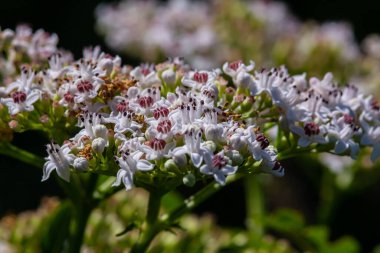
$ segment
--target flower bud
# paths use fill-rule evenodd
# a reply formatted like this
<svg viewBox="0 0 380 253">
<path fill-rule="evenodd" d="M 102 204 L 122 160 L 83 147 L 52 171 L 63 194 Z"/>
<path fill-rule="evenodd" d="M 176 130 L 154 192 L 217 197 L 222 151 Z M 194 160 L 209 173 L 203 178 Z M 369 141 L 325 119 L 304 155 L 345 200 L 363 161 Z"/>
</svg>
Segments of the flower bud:
<svg viewBox="0 0 380 253">
<path fill-rule="evenodd" d="M 92 141 L 92 147 L 93 151 L 99 154 L 101 154 L 104 150 L 107 143 L 103 138 L 97 138 Z"/>
<path fill-rule="evenodd" d="M 251 110 L 253 106 L 254 100 L 253 96 L 247 96 L 244 100 L 242 104 L 241 105 L 241 110 L 244 112 L 250 111 Z"/>
<path fill-rule="evenodd" d="M 246 140 L 239 135 L 232 135 L 229 140 L 230 146 L 234 149 L 238 150 L 242 150 L 246 147 L 247 143 Z"/>
<path fill-rule="evenodd" d="M 179 172 L 178 169 L 179 169 L 175 162 L 171 159 L 167 160 L 164 164 L 165 171 L 178 172 Z"/>
<path fill-rule="evenodd" d="M 80 171 L 84 171 L 88 169 L 89 164 L 86 158 L 82 157 L 79 157 L 75 159 L 73 163 L 73 167 L 77 170 Z"/>
<path fill-rule="evenodd" d="M 131 98 L 135 98 L 139 93 L 139 89 L 135 87 L 130 87 L 127 92 L 128 97 Z"/>
<path fill-rule="evenodd" d="M 216 146 L 215 142 L 211 141 L 206 141 L 204 144 L 206 148 L 212 152 L 215 152 L 216 148 Z"/>
<path fill-rule="evenodd" d="M 44 124 L 48 123 L 49 119 L 48 115 L 45 114 L 43 115 L 39 118 L 40 122 Z"/>
<path fill-rule="evenodd" d="M 195 174 L 189 173 L 183 177 L 183 184 L 189 187 L 190 187 L 194 186 L 196 182 L 196 179 L 194 175 Z"/>
<path fill-rule="evenodd" d="M 211 124 L 207 126 L 205 130 L 205 135 L 206 139 L 212 141 L 217 142 L 221 140 L 222 138 L 223 131 L 223 127 L 220 125 L 211 125 Z"/>
<path fill-rule="evenodd" d="M 231 160 L 234 166 L 235 165 L 240 165 L 242 164 L 244 160 L 242 155 L 236 150 L 230 150 L 227 152 L 225 152 L 226 156 L 230 158 L 228 159 L 232 159 Z"/>
<path fill-rule="evenodd" d="M 242 89 L 246 89 L 251 87 L 254 83 L 253 79 L 251 75 L 245 72 L 239 72 L 239 73 L 236 78 L 236 82 L 235 82 L 237 86 L 238 87 Z"/>
<path fill-rule="evenodd" d="M 99 124 L 94 127 L 94 133 L 95 137 L 99 138 L 108 139 L 107 137 L 108 129 L 103 125 Z"/>
<path fill-rule="evenodd" d="M 185 154 L 178 154 L 180 155 L 176 154 L 178 155 L 173 155 L 173 160 L 178 167 L 181 168 L 185 167 L 187 164 L 187 159 Z"/>
<path fill-rule="evenodd" d="M 8 124 L 8 126 L 12 129 L 16 129 L 19 125 L 18 121 L 14 120 L 11 120 Z"/>
<path fill-rule="evenodd" d="M 227 87 L 225 90 L 224 94 L 226 95 L 226 100 L 228 103 L 232 103 L 233 101 L 233 99 L 236 93 L 236 90 L 232 87 Z"/>
<path fill-rule="evenodd" d="M 113 61 L 111 59 L 105 58 L 101 60 L 99 64 L 101 69 L 106 71 L 106 75 L 109 76 L 111 73 L 113 69 Z"/>
<path fill-rule="evenodd" d="M 171 86 L 175 84 L 176 80 L 176 73 L 170 68 L 162 72 L 162 78 L 167 85 Z"/>
</svg>

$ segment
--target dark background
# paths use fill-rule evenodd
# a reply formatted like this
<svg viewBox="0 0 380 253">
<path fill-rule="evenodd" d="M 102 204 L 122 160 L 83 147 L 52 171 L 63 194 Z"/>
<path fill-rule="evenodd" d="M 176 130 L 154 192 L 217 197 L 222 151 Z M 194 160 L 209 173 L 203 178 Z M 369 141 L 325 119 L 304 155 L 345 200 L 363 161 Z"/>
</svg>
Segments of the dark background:
<svg viewBox="0 0 380 253">
<path fill-rule="evenodd" d="M 0 27 L 14 29 L 17 24 L 24 23 L 30 24 L 35 29 L 42 28 L 47 31 L 57 33 L 60 39 L 59 46 L 73 52 L 76 58 L 80 57 L 83 47 L 91 45 L 101 45 L 103 50 L 112 54 L 116 53 L 104 45 L 102 38 L 94 32 L 94 9 L 100 1 L 88 0 L 49 1 L 45 0 L 20 0 L 6 1 L 2 0 L 0 6 Z M 52 179 L 40 184 L 42 175 L 41 171 L 24 165 L 12 159 L 0 155 L 0 217 L 11 212 L 16 213 L 23 210 L 35 208 L 39 205 L 40 197 L 46 195 L 63 195 Z M 358 42 L 362 40 L 365 36 L 371 33 L 380 33 L 380 1 L 354 1 L 334 0 L 310 1 L 286 0 L 287 4 L 295 15 L 302 20 L 308 20 L 312 19 L 318 21 L 342 20 L 351 22 Z M 341 206 L 339 214 L 330 224 L 333 239 L 348 233 L 358 239 L 362 247 L 362 252 L 369 252 L 376 244 L 380 243 L 378 236 L 379 221 L 378 216 L 380 209 L 379 203 L 380 187 L 376 186 L 368 189 L 359 195 L 355 196 Z M 243 226 L 245 213 L 243 190 L 242 184 L 238 183 L 223 190 L 205 204 L 198 208 L 198 212 L 210 211 L 215 213 L 220 224 L 230 226 Z M 301 168 L 295 168 L 289 161 L 287 165 L 287 175 L 281 179 L 276 179 L 276 184 L 281 180 L 297 186 L 297 193 L 292 200 L 279 196 L 280 205 L 287 206 L 298 209 L 304 212 L 311 222 L 318 197 L 305 179 Z M 46 140 L 36 132 L 32 134 L 19 134 L 15 136 L 15 144 L 40 155 L 45 156 L 45 148 Z M 137 64 L 129 59 L 124 59 L 124 63 Z M 288 194 L 292 194 L 292 190 L 284 189 Z"/>
</svg>

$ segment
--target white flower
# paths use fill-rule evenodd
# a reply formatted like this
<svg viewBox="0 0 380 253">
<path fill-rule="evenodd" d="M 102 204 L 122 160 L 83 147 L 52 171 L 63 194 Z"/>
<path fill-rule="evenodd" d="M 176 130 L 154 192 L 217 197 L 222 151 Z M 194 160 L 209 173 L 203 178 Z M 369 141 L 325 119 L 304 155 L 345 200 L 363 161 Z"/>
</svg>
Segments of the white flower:
<svg viewBox="0 0 380 253">
<path fill-rule="evenodd" d="M 67 67 L 63 67 L 62 57 L 60 53 L 56 53 L 58 54 L 53 54 L 49 59 L 49 64 L 50 68 L 47 71 L 48 74 L 50 78 L 54 80 L 62 76 L 69 71 L 69 68 Z"/>
<path fill-rule="evenodd" d="M 172 70 L 174 69 L 170 68 L 162 72 L 162 78 L 167 85 L 172 86 L 174 83 L 175 85 L 176 79 L 176 73 Z"/>
<path fill-rule="evenodd" d="M 200 172 L 207 175 L 213 175 L 215 179 L 219 184 L 224 185 L 226 181 L 226 176 L 230 175 L 235 174 L 238 168 L 237 166 L 232 166 L 228 164 L 230 159 L 226 156 L 225 156 L 223 151 L 219 152 L 218 154 L 214 155 L 210 152 L 209 153 L 208 151 L 203 153 L 204 161 L 207 163 L 200 167 Z"/>
<path fill-rule="evenodd" d="M 361 144 L 363 145 L 372 146 L 373 148 L 373 150 L 371 156 L 371 160 L 374 162 L 380 155 L 380 126 L 368 126 L 368 124 L 365 128 L 363 125 L 364 131 L 364 133 L 361 139 Z"/>
<path fill-rule="evenodd" d="M 127 191 L 131 189 L 133 186 L 133 178 L 136 171 L 149 171 L 153 169 L 154 165 L 145 160 L 141 159 L 140 159 L 143 154 L 142 152 L 137 151 L 131 154 L 125 154 L 121 157 L 115 157 L 116 161 L 120 167 L 116 177 L 116 181 L 114 182 L 112 186 L 118 186 L 122 183 L 124 184 Z"/>
<path fill-rule="evenodd" d="M 71 83 L 66 83 L 63 83 L 59 88 L 57 93 L 61 99 L 59 100 L 59 104 L 63 106 L 68 107 L 77 108 L 78 106 L 79 105 L 75 103 L 74 98 L 76 91 L 76 87 Z"/>
<path fill-rule="evenodd" d="M 255 134 L 253 127 L 249 127 L 247 130 L 248 134 L 247 135 L 247 139 L 248 149 L 252 156 L 256 161 L 259 161 L 263 159 L 263 157 L 266 153 L 266 149 L 269 145 L 269 140 L 262 134 L 261 133 Z"/>
<path fill-rule="evenodd" d="M 34 88 L 37 88 L 32 86 L 34 86 L 34 82 L 35 74 L 34 72 L 23 67 L 21 73 L 21 77 L 16 80 L 16 81 L 8 85 L 5 91 L 9 94 L 12 90 L 17 89 L 17 91 L 22 91 L 28 93 Z"/>
<path fill-rule="evenodd" d="M 173 157 L 180 156 L 184 154 L 188 154 L 189 155 L 194 166 L 198 168 L 202 163 L 203 159 L 203 154 L 206 150 L 205 148 L 201 147 L 201 144 L 202 134 L 199 128 L 195 126 L 194 126 L 187 128 L 189 129 L 185 131 L 184 135 L 185 141 L 185 145 L 180 147 L 176 147 L 172 152 Z"/>
<path fill-rule="evenodd" d="M 70 165 L 72 165 L 74 160 L 76 156 L 70 153 L 70 149 L 66 144 L 61 147 L 57 143 L 52 143 L 47 145 L 48 158 L 44 158 L 47 160 L 43 168 L 43 175 L 42 182 L 48 179 L 52 171 L 55 169 L 59 177 L 63 179 L 68 182 L 70 181 Z"/>
<path fill-rule="evenodd" d="M 77 139 L 85 135 L 91 138 L 92 139 L 99 137 L 107 140 L 108 139 L 107 134 L 107 129 L 104 125 L 100 124 L 102 120 L 102 116 L 100 114 L 94 113 L 85 113 L 78 118 L 78 126 L 81 127 L 85 127 L 77 134 L 78 135 L 74 138 Z"/>
<path fill-rule="evenodd" d="M 100 70 L 95 68 L 91 64 L 80 63 L 78 69 L 74 68 L 70 69 L 68 75 L 72 76 L 75 80 L 74 85 L 76 88 L 76 92 L 74 98 L 74 102 L 79 103 L 89 101 L 94 98 L 98 95 L 98 91 L 104 82 L 101 76 L 105 76 L 105 71 Z"/>
<path fill-rule="evenodd" d="M 332 122 L 328 125 L 328 129 L 327 129 L 330 141 L 335 141 L 335 148 L 334 152 L 337 154 L 340 154 L 344 152 L 348 149 L 350 149 L 351 158 L 355 159 L 359 151 L 359 145 L 355 142 L 352 139 L 354 135 L 358 134 L 359 126 L 355 125 L 355 121 L 353 117 L 346 113 L 338 111 L 331 113 L 333 114 L 333 118 Z"/>
<path fill-rule="evenodd" d="M 244 72 L 249 72 L 253 70 L 255 66 L 255 63 L 252 61 L 251 60 L 249 65 L 245 65 L 242 61 L 236 61 L 229 63 L 227 62 L 224 64 L 222 68 L 224 73 L 225 73 L 230 76 L 231 76 L 235 81 L 239 73 Z"/>
<path fill-rule="evenodd" d="M 37 90 L 30 90 L 28 91 L 16 91 L 12 93 L 11 98 L 2 98 L 1 97 L 0 102 L 4 104 L 8 107 L 9 114 L 14 115 L 20 112 L 27 111 L 31 111 L 35 110 L 33 105 L 40 97 L 40 92 Z"/>
<path fill-rule="evenodd" d="M 155 70 L 154 72 L 153 65 L 149 66 L 150 65 L 142 65 L 144 66 L 134 68 L 131 72 L 130 74 L 134 79 L 138 80 L 140 87 L 144 88 L 148 88 L 152 86 L 154 84 L 160 82 L 156 72 Z"/>
<path fill-rule="evenodd" d="M 273 68 L 270 70 L 262 69 L 262 70 L 258 72 L 257 70 L 255 73 L 255 86 L 251 86 L 251 94 L 254 95 L 258 95 L 264 92 L 271 96 L 272 96 L 272 91 L 275 87 L 279 87 L 287 82 L 288 78 L 287 70 L 283 67 L 279 68 Z"/>
<path fill-rule="evenodd" d="M 230 128 L 227 132 L 227 138 L 229 146 L 233 149 L 239 150 L 240 151 L 244 151 L 242 150 L 246 149 L 248 143 L 247 140 L 248 139 L 247 136 L 248 136 L 245 130 L 246 129 L 241 128 L 236 125 L 234 125 L 230 127 Z M 248 130 L 246 131 L 250 131 L 252 130 Z"/>
<path fill-rule="evenodd" d="M 285 172 L 285 170 L 277 159 L 277 153 L 275 149 L 271 146 L 270 146 L 265 150 L 266 152 L 260 165 L 260 171 L 271 174 L 275 176 L 280 177 L 284 176 Z"/>
<path fill-rule="evenodd" d="M 147 160 L 155 160 L 160 159 L 163 157 L 167 157 L 171 149 L 175 147 L 175 143 L 174 142 L 168 143 L 164 140 L 163 139 L 153 138 L 148 141 L 147 144 L 141 145 L 139 149 L 145 153 L 146 153 L 146 156 Z"/>
<path fill-rule="evenodd" d="M 214 72 L 204 71 L 194 71 L 196 72 L 191 71 L 190 73 L 182 78 L 182 84 L 187 87 L 197 90 L 199 90 L 205 85 L 209 83 L 212 83 L 215 79 L 216 74 Z"/>
<path fill-rule="evenodd" d="M 205 128 L 205 134 L 206 140 L 210 140 L 216 142 L 226 141 L 223 138 L 224 129 L 222 125 L 218 124 L 207 124 Z"/>
<path fill-rule="evenodd" d="M 290 130 L 296 134 L 300 136 L 298 143 L 299 146 L 304 147 L 308 146 L 312 143 L 326 144 L 327 142 L 326 138 L 321 135 L 325 132 L 320 130 L 322 129 L 316 123 L 312 122 L 308 122 L 306 123 L 305 123 L 303 128 L 295 125 L 290 126 Z"/>
<path fill-rule="evenodd" d="M 115 124 L 114 131 L 118 133 L 123 133 L 127 131 L 133 133 L 137 132 L 142 126 L 133 120 L 134 113 L 123 111 L 125 112 L 119 112 L 116 116 L 105 118 L 105 122 L 109 123 L 113 123 Z"/>
</svg>

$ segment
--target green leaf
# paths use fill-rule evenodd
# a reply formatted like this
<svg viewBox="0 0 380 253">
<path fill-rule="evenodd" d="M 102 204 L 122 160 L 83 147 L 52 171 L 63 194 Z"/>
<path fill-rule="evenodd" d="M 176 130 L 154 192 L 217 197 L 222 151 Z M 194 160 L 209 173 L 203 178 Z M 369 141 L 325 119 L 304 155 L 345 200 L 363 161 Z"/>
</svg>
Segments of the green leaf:
<svg viewBox="0 0 380 253">
<path fill-rule="evenodd" d="M 329 232 L 327 228 L 326 227 L 318 226 L 313 226 L 305 229 L 305 234 L 306 238 L 312 242 L 318 249 L 322 249 L 326 247 L 327 247 L 328 242 Z"/>
<path fill-rule="evenodd" d="M 359 244 L 352 238 L 347 236 L 345 237 L 343 237 L 331 244 L 328 250 L 326 250 L 326 253 L 358 253 L 360 250 Z"/>
<path fill-rule="evenodd" d="M 280 209 L 268 217 L 266 219 L 266 225 L 270 228 L 275 230 L 279 232 L 286 233 L 292 232 L 294 233 L 298 232 L 302 229 L 304 228 L 305 224 L 304 220 L 301 214 L 298 212 L 294 210 L 288 209 Z"/>
</svg>

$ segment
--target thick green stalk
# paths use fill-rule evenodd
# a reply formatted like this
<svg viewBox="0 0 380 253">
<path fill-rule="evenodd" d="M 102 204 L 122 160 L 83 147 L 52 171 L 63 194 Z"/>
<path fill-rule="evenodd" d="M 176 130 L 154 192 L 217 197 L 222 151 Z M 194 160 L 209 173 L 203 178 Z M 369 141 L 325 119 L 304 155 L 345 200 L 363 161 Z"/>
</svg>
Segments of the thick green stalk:
<svg viewBox="0 0 380 253">
<path fill-rule="evenodd" d="M 206 200 L 222 188 L 222 186 L 215 182 L 212 182 L 195 194 L 184 201 L 182 205 L 177 208 L 160 220 L 158 220 L 158 215 L 160 204 L 161 199 L 164 194 L 158 193 L 150 193 L 146 222 L 143 227 L 138 243 L 134 245 L 130 252 L 133 253 L 139 253 L 146 252 L 151 242 L 158 233 L 163 230 L 170 228 L 181 216 L 190 211 L 197 206 Z M 226 185 L 236 181 L 241 178 L 244 174 L 236 174 L 227 178 Z"/>
<path fill-rule="evenodd" d="M 147 212 L 145 223 L 143 225 L 139 240 L 132 248 L 130 252 L 133 253 L 141 253 L 146 252 L 150 244 L 156 235 L 162 230 L 159 225 L 158 220 L 159 212 L 160 210 L 161 200 L 164 194 L 160 192 L 151 191 L 149 197 Z"/>
<path fill-rule="evenodd" d="M 87 223 L 89 217 L 92 211 L 96 206 L 97 201 L 94 201 L 93 197 L 93 193 L 95 189 L 98 178 L 98 175 L 94 174 L 85 175 L 84 181 L 80 184 L 80 180 L 73 180 L 72 185 L 78 192 L 79 197 L 75 198 L 71 198 L 73 215 L 74 219 L 72 220 L 70 237 L 69 240 L 69 253 L 78 253 L 80 252 L 84 237 Z M 84 191 L 80 191 L 81 188 Z"/>
<path fill-rule="evenodd" d="M 197 206 L 206 200 L 211 196 L 220 190 L 223 186 L 222 186 L 215 182 L 212 182 L 205 187 L 201 190 L 192 196 L 186 199 L 183 204 L 174 210 L 166 217 L 163 220 L 167 227 L 169 227 L 174 223 L 175 223 L 177 219 Z M 244 174 L 237 174 L 230 176 L 227 178 L 226 185 L 236 181 L 241 178 Z"/>
<path fill-rule="evenodd" d="M 87 222 L 92 210 L 91 208 L 74 208 L 73 212 L 74 211 L 76 215 L 71 228 L 71 233 L 69 245 L 69 252 L 72 253 L 79 253 L 81 249 L 81 245 L 82 246 L 86 228 Z"/>
<path fill-rule="evenodd" d="M 265 209 L 263 196 L 262 187 L 259 180 L 259 175 L 251 175 L 246 177 L 245 178 L 246 199 L 247 211 L 247 218 L 246 223 L 247 227 L 250 237 L 252 243 L 257 244 L 264 234 L 264 226 L 263 222 L 264 214 Z"/>
</svg>

